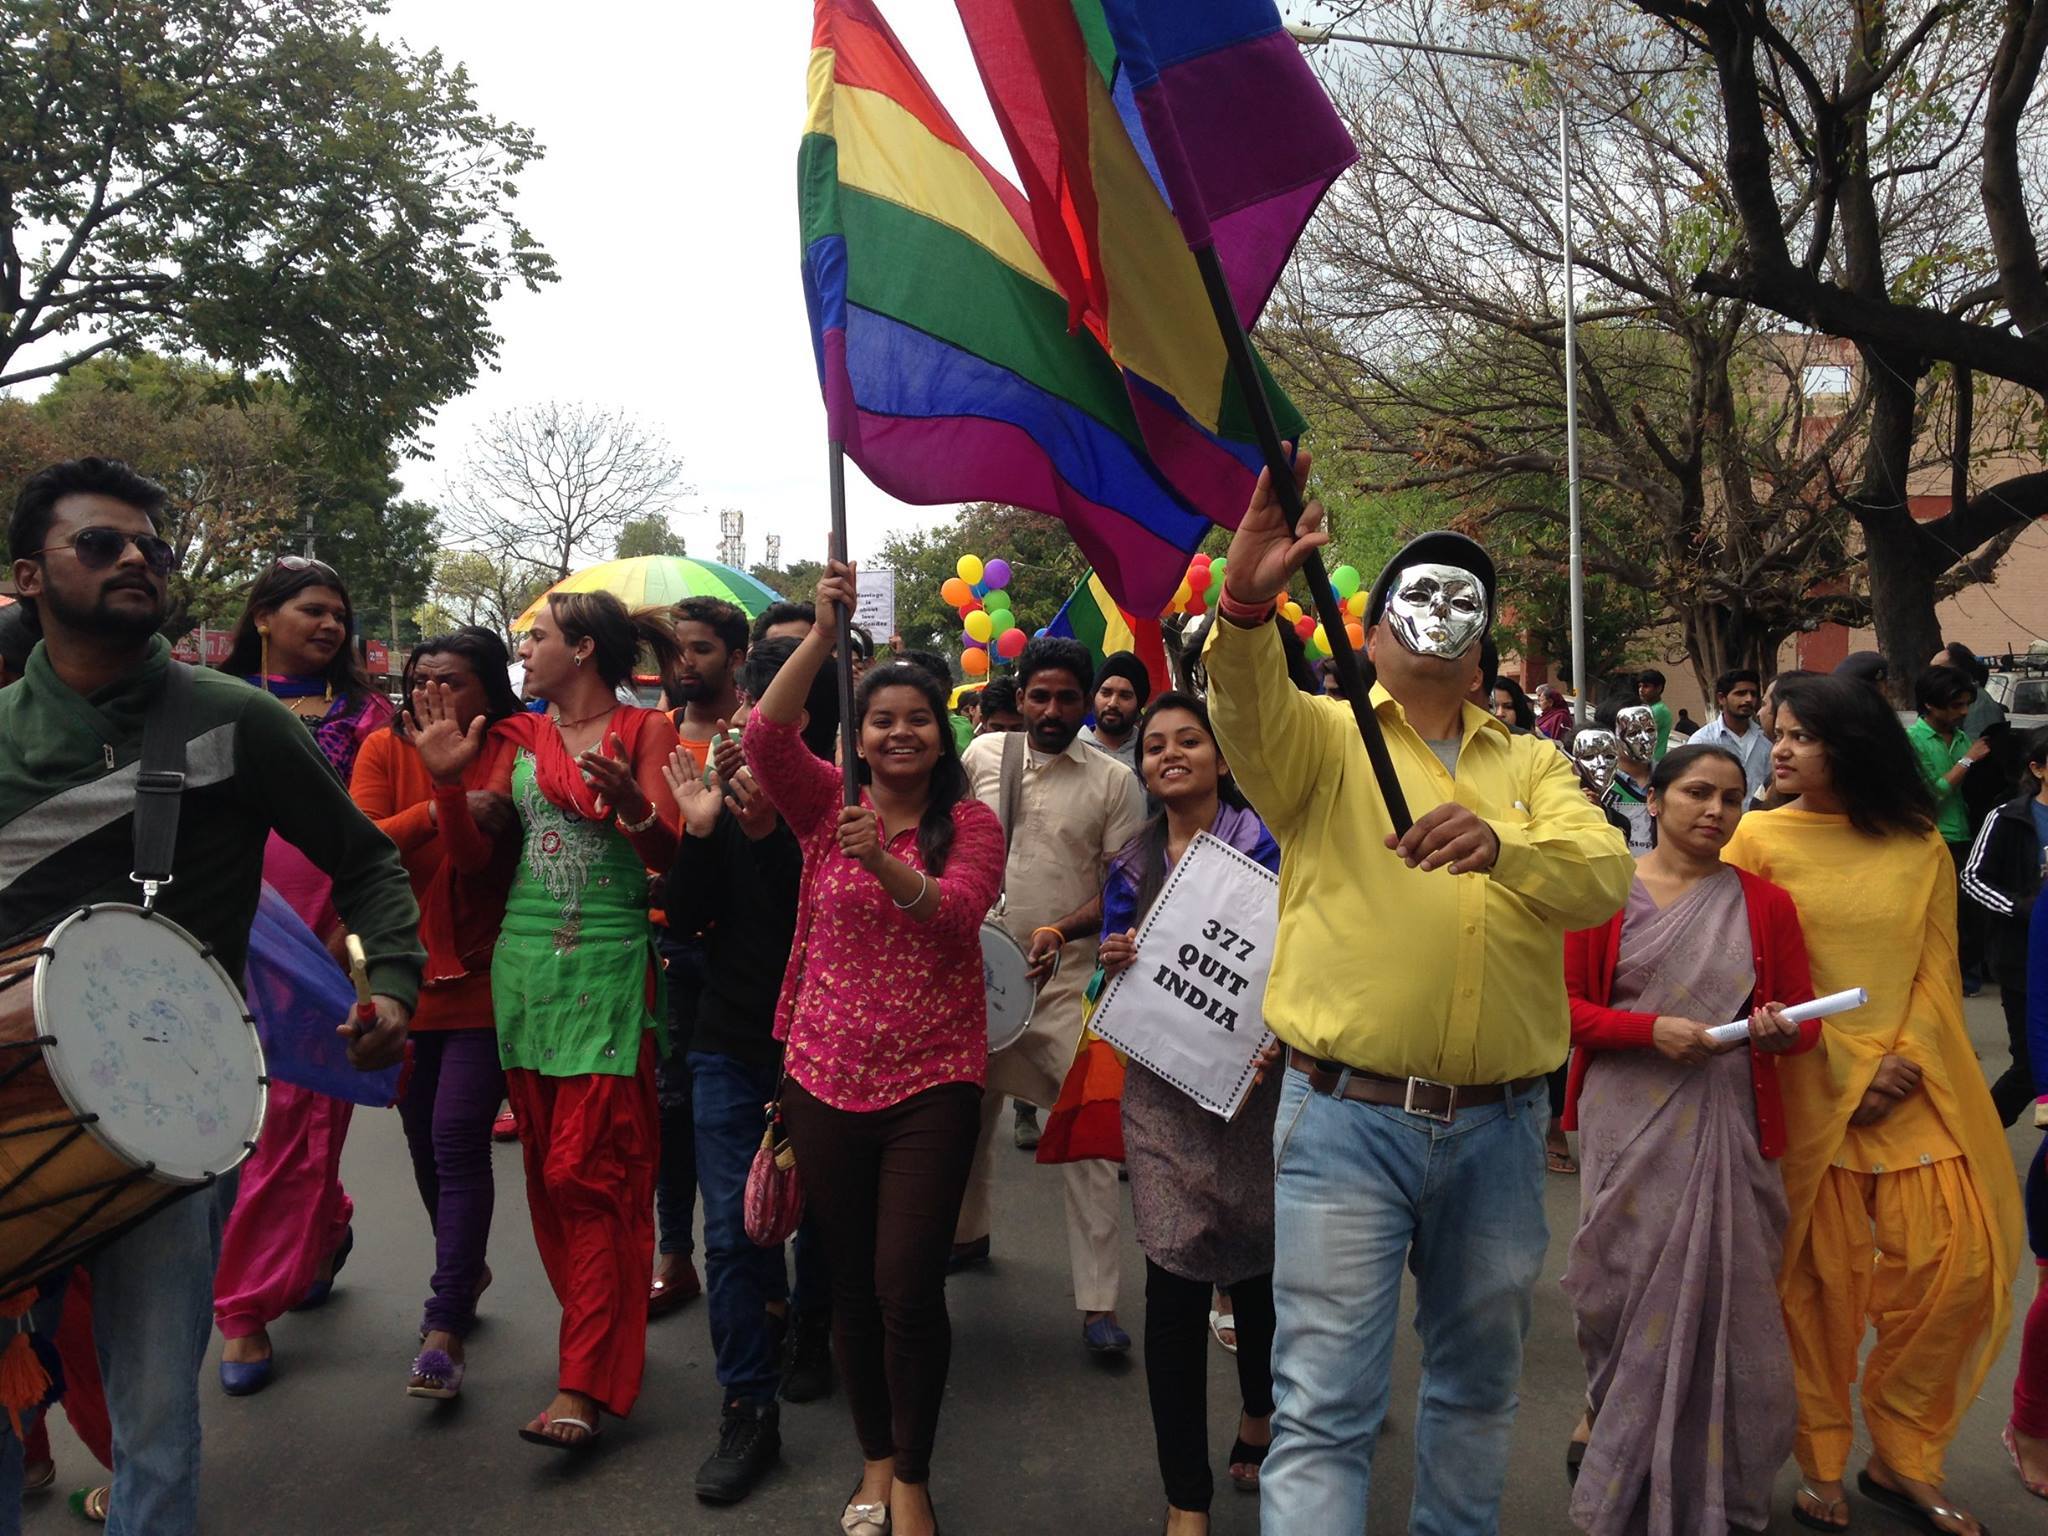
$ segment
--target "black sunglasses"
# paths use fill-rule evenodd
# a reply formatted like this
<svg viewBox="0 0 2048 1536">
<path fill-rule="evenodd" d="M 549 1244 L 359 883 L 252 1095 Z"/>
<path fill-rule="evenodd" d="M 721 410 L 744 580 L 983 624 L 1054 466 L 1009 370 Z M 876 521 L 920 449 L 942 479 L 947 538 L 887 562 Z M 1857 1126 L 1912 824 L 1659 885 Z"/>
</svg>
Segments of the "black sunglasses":
<svg viewBox="0 0 2048 1536">
<path fill-rule="evenodd" d="M 50 545 L 34 553 L 43 556 L 55 550 L 69 548 L 83 568 L 95 571 L 109 569 L 120 559 L 131 542 L 154 574 L 167 576 L 176 566 L 176 555 L 172 545 L 161 537 L 151 534 L 138 534 L 108 527 L 92 526 L 80 530 L 68 545 Z"/>
<path fill-rule="evenodd" d="M 308 556 L 286 555 L 278 558 L 274 563 L 276 568 L 295 573 L 307 570 L 315 570 L 331 576 L 339 576 L 333 567 L 324 562 Z"/>
</svg>

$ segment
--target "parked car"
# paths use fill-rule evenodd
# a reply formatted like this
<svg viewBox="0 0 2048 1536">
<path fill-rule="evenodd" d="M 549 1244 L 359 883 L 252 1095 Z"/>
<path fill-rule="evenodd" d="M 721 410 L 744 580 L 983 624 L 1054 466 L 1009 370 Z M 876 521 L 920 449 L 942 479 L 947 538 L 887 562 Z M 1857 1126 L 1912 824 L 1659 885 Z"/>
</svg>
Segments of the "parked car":
<svg viewBox="0 0 2048 1536">
<path fill-rule="evenodd" d="M 2011 726 L 2020 733 L 2048 724 L 2048 656 L 1994 658 L 1994 667 L 1987 684 L 1987 693 L 2006 709 Z"/>
</svg>

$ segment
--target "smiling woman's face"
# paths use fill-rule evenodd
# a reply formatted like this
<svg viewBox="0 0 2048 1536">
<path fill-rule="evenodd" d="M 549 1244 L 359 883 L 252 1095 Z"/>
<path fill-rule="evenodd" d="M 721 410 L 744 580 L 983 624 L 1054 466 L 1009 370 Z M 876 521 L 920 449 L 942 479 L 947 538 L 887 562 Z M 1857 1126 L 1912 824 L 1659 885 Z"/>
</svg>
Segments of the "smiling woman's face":
<svg viewBox="0 0 2048 1536">
<path fill-rule="evenodd" d="M 1163 709 L 1147 724 L 1141 748 L 1140 768 L 1146 788 L 1161 801 L 1199 800 L 1214 793 L 1226 768 L 1214 739 L 1192 712 L 1181 709 Z"/>
</svg>

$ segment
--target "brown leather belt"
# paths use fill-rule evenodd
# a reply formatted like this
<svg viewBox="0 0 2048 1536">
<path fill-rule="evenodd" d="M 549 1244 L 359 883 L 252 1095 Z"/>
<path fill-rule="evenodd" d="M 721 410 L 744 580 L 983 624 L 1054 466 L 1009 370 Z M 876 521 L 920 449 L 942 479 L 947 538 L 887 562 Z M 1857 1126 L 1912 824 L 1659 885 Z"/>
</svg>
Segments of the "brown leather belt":
<svg viewBox="0 0 2048 1536">
<path fill-rule="evenodd" d="M 1544 1081 L 1539 1077 L 1521 1078 L 1510 1083 L 1467 1086 L 1445 1084 L 1417 1077 L 1393 1078 L 1350 1067 L 1348 1079 L 1344 1079 L 1342 1097 L 1349 1100 L 1395 1107 L 1440 1123 L 1450 1123 L 1458 1110 L 1501 1102 L 1505 1098 L 1522 1094 Z M 1346 1069 L 1343 1063 L 1321 1060 L 1290 1046 L 1289 1064 L 1306 1075 L 1314 1092 L 1333 1096 Z"/>
</svg>

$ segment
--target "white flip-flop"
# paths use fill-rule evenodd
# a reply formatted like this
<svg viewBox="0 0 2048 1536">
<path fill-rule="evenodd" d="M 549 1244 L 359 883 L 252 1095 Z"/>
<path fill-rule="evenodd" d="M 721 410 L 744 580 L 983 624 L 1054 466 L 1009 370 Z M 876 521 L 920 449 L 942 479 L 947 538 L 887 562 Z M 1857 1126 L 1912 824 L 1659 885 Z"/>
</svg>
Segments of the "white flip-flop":
<svg viewBox="0 0 2048 1536">
<path fill-rule="evenodd" d="M 1208 1315 L 1210 1329 L 1219 1345 L 1232 1354 L 1237 1353 L 1237 1344 L 1232 1340 L 1226 1340 L 1223 1336 L 1223 1330 L 1228 1330 L 1234 1335 L 1236 1331 L 1234 1314 L 1211 1309 Z"/>
<path fill-rule="evenodd" d="M 590 1446 L 600 1437 L 601 1431 L 587 1421 L 571 1416 L 560 1416 L 547 1419 L 545 1428 L 537 1429 L 530 1424 L 519 1429 L 520 1438 L 534 1444 L 561 1451 L 578 1451 Z M 580 1440 L 564 1440 L 547 1432 L 558 1426 L 568 1426 L 581 1429 L 586 1432 Z"/>
</svg>

